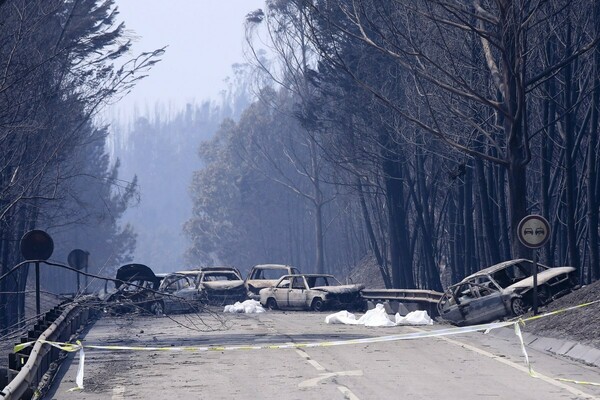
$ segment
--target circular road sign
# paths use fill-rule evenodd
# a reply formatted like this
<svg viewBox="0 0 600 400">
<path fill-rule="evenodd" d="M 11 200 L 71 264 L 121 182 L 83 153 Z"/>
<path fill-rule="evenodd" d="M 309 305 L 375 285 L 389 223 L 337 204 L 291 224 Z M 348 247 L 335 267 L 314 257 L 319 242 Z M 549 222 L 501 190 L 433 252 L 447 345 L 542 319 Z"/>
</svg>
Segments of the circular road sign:
<svg viewBox="0 0 600 400">
<path fill-rule="evenodd" d="M 530 248 L 538 248 L 543 246 L 549 238 L 551 232 L 549 223 L 544 217 L 537 215 L 529 215 L 521 220 L 517 228 L 517 235 L 522 244 Z"/>
<path fill-rule="evenodd" d="M 21 252 L 25 260 L 47 260 L 52 255 L 54 248 L 53 240 L 45 231 L 39 230 L 32 230 L 24 234 L 20 242 L 20 246 Z"/>
<path fill-rule="evenodd" d="M 69 253 L 68 258 L 68 263 L 71 267 L 79 270 L 83 269 L 87 267 L 88 257 L 88 253 L 83 250 L 79 249 L 74 249 Z"/>
</svg>

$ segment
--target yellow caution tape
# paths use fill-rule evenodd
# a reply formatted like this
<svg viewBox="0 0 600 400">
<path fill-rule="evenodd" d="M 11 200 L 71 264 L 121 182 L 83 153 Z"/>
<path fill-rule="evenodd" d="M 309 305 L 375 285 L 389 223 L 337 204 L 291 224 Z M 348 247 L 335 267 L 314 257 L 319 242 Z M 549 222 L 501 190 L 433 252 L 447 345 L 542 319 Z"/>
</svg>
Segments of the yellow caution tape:
<svg viewBox="0 0 600 400">
<path fill-rule="evenodd" d="M 576 309 L 585 307 L 598 303 L 600 303 L 600 300 L 596 300 L 591 302 L 581 304 L 574 306 L 561 309 L 530 317 L 524 319 L 521 321 L 526 322 L 531 321 L 539 319 L 558 314 L 562 313 Z"/>
<path fill-rule="evenodd" d="M 567 382 L 584 385 L 599 386 L 600 386 L 600 383 L 598 383 L 583 381 L 574 380 L 562 378 L 554 378 L 559 381 Z"/>
</svg>

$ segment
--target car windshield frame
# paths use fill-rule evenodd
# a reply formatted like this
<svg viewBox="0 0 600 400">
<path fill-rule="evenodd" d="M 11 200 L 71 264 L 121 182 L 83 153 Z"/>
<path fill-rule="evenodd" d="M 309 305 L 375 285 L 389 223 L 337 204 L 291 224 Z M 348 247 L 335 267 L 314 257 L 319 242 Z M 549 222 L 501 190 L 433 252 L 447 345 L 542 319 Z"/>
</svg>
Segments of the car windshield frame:
<svg viewBox="0 0 600 400">
<path fill-rule="evenodd" d="M 241 279 L 235 272 L 231 271 L 210 271 L 202 274 L 200 280 L 201 283 L 210 282 L 227 282 L 236 281 Z M 226 277 L 226 279 L 205 279 L 208 277 L 216 277 L 214 276 L 221 277 Z"/>
</svg>

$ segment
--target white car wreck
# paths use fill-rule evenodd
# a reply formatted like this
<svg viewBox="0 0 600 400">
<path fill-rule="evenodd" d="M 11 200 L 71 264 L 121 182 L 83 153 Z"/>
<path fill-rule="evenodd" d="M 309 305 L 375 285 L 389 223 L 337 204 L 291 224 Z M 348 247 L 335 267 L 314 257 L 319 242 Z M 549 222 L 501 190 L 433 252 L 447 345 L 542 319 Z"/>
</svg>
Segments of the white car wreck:
<svg viewBox="0 0 600 400">
<path fill-rule="evenodd" d="M 260 290 L 260 301 L 263 306 L 272 309 L 288 309 L 321 311 L 334 308 L 340 308 L 350 309 L 363 307 L 363 301 L 360 295 L 360 290 L 364 289 L 364 285 L 342 285 L 334 276 L 325 274 L 299 274 L 295 275 L 286 275 L 280 278 L 274 286 Z"/>
<path fill-rule="evenodd" d="M 479 324 L 521 315 L 527 312 L 533 305 L 533 262 L 525 259 L 516 259 L 497 264 L 482 270 L 465 278 L 458 283 L 449 287 L 438 302 L 438 312 L 443 319 L 457 326 Z M 568 266 L 550 268 L 541 264 L 537 264 L 537 304 L 543 305 L 569 292 L 577 286 L 578 282 L 576 269 Z"/>
<path fill-rule="evenodd" d="M 261 264 L 253 266 L 244 283 L 247 291 L 247 295 L 249 299 L 260 300 L 259 293 L 261 289 L 267 288 L 275 285 L 280 278 L 285 275 L 298 274 L 301 272 L 297 269 L 288 265 L 276 264 Z"/>
</svg>

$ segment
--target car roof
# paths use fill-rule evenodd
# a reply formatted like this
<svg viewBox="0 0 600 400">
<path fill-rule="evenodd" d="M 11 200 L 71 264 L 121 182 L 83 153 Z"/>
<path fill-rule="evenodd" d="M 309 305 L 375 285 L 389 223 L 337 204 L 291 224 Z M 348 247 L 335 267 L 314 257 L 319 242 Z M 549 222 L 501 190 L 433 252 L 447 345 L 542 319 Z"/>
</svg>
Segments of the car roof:
<svg viewBox="0 0 600 400">
<path fill-rule="evenodd" d="M 284 269 L 297 268 L 288 265 L 280 264 L 260 264 L 255 266 L 251 268 L 254 269 Z"/>
<path fill-rule="evenodd" d="M 189 270 L 185 270 L 183 271 L 179 271 L 170 273 L 169 275 L 198 275 L 199 273 L 199 271 Z"/>
<path fill-rule="evenodd" d="M 292 277 L 296 277 L 300 276 L 307 277 L 329 277 L 334 278 L 334 276 L 330 274 L 324 274 L 310 273 L 308 274 L 290 274 L 282 276 L 281 279 Z"/>
<path fill-rule="evenodd" d="M 483 269 L 464 278 L 460 281 L 462 282 L 479 276 L 492 274 L 509 266 L 522 262 L 531 262 L 531 260 L 523 259 L 514 259 L 499 263 Z"/>
<path fill-rule="evenodd" d="M 240 275 L 239 274 L 237 270 L 227 269 L 216 269 L 214 270 L 200 271 L 200 273 L 205 274 L 221 274 L 223 273 Z"/>
</svg>

